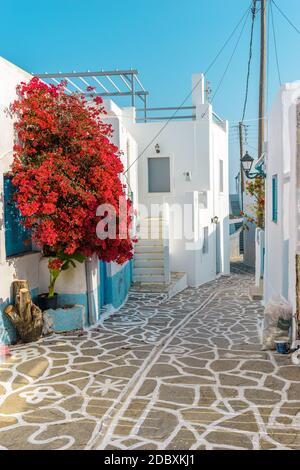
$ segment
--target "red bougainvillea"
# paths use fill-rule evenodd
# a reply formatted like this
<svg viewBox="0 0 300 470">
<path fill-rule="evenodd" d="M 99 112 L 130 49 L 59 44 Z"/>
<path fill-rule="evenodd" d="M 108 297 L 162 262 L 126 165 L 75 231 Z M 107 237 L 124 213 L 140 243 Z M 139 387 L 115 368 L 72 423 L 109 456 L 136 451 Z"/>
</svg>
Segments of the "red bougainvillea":
<svg viewBox="0 0 300 470">
<path fill-rule="evenodd" d="M 64 255 L 71 256 L 89 256 L 96 253 L 100 259 L 108 262 L 115 261 L 121 264 L 132 257 L 132 243 L 129 233 L 131 218 L 131 201 L 126 201 L 128 211 L 125 219 L 119 218 L 119 197 L 126 197 L 119 176 L 123 169 L 117 149 L 109 140 L 113 129 L 100 118 L 104 111 L 101 98 L 90 96 L 90 100 L 79 94 L 66 94 L 64 82 L 57 86 L 46 84 L 34 77 L 28 84 L 22 83 L 17 87 L 18 98 L 12 105 L 12 111 L 16 118 L 15 129 L 17 137 L 17 143 L 14 148 L 14 159 L 12 169 L 12 182 L 17 189 L 15 197 L 26 227 L 31 228 L 34 241 L 47 253 L 53 254 L 58 258 Z M 96 232 L 96 227 L 101 218 L 96 216 L 97 207 L 102 204 L 108 204 L 114 207 L 117 215 L 116 238 L 98 239 Z M 122 224 L 122 237 L 118 235 Z"/>
</svg>

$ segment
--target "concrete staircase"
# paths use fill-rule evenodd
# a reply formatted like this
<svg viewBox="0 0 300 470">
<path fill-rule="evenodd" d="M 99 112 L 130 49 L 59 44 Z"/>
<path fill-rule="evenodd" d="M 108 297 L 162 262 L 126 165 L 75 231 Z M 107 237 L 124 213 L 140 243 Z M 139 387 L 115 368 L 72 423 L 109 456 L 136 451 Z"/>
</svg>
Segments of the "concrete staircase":
<svg viewBox="0 0 300 470">
<path fill-rule="evenodd" d="M 163 237 L 164 223 L 163 218 L 145 218 L 140 221 L 137 228 L 138 242 L 135 248 L 134 266 L 133 279 L 135 283 L 152 284 L 164 283 L 169 282 L 169 273 L 165 272 L 169 269 L 166 265 L 166 248 Z"/>
</svg>

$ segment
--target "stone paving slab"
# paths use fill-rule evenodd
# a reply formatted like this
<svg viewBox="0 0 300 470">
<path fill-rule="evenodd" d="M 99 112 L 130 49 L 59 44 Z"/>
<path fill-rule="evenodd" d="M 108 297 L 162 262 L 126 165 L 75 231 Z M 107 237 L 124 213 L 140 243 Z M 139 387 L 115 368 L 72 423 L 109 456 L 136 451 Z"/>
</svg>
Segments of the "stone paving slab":
<svg viewBox="0 0 300 470">
<path fill-rule="evenodd" d="M 132 293 L 125 307 L 98 327 L 78 334 L 50 336 L 37 343 L 13 348 L 11 357 L 0 366 L 0 449 L 246 449 L 300 449 L 300 369 L 292 365 L 289 357 L 261 351 L 259 335 L 262 318 L 262 308 L 258 302 L 250 302 L 248 288 L 252 281 L 252 272 L 239 266 L 231 277 L 221 278 L 198 289 L 187 289 L 170 300 L 159 294 Z"/>
</svg>

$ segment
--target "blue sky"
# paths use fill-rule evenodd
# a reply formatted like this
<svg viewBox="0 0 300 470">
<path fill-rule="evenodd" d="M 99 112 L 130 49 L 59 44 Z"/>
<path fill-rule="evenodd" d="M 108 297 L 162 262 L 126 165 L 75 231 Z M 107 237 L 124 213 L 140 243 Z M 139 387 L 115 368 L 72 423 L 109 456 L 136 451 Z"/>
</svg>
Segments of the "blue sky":
<svg viewBox="0 0 300 470">
<path fill-rule="evenodd" d="M 38 0 L 1 0 L 0 55 L 32 73 L 95 69 L 138 68 L 143 85 L 150 91 L 150 106 L 177 106 L 191 89 L 191 73 L 205 70 L 250 4 L 250 0 L 152 0 L 53 0 L 49 3 Z M 229 120 L 233 127 L 241 118 L 245 87 L 250 29 L 250 17 L 229 70 L 214 102 L 215 111 Z M 288 25 L 273 6 L 282 82 L 300 80 L 300 35 Z M 257 18 L 255 33 L 249 102 L 246 116 L 248 127 L 249 150 L 255 157 L 257 122 L 257 99 L 259 64 L 259 22 Z M 214 92 L 227 64 L 238 36 L 237 32 L 207 77 Z M 270 30 L 268 95 L 271 102 L 279 88 L 272 35 Z M 276 0 L 276 2 L 295 24 L 300 29 L 300 0 Z M 238 170 L 238 151 L 234 127 L 231 131 L 231 182 Z"/>
</svg>

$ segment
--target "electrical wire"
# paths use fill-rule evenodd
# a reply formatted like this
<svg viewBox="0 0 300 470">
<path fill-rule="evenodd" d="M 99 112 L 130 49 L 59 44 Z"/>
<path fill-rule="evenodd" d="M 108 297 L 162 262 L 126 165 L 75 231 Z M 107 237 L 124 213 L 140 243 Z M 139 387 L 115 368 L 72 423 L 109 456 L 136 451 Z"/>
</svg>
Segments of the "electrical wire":
<svg viewBox="0 0 300 470">
<path fill-rule="evenodd" d="M 164 130 L 177 114 L 184 105 L 201 82 L 199 79 L 193 88 L 191 92 L 189 92 L 178 108 L 174 112 L 172 116 L 171 116 L 147 145 L 138 156 L 124 172 L 124 174 L 128 172 L 131 168 L 145 153 L 148 149 Z M 251 10 L 251 6 L 246 10 L 237 24 L 217 54 L 208 67 L 204 73 L 205 76 L 211 69 L 216 62 L 219 57 L 236 32 L 246 16 L 247 18 Z"/>
<path fill-rule="evenodd" d="M 246 26 L 249 14 L 250 14 L 250 10 L 249 10 L 244 22 L 243 26 L 239 35 L 232 53 L 230 57 L 224 72 L 218 84 L 215 92 L 214 93 L 209 105 L 211 105 L 213 102 L 223 82 L 228 71 L 236 51 L 241 39 L 241 38 Z M 208 105 L 207 108 L 205 112 L 203 113 L 201 117 L 204 118 L 208 111 L 209 107 Z"/>
<path fill-rule="evenodd" d="M 271 1 L 277 9 L 286 20 L 295 30 L 298 34 L 300 34 L 300 30 L 296 26 L 288 17 L 281 9 L 276 3 L 274 0 L 271 0 Z"/>
<path fill-rule="evenodd" d="M 274 18 L 272 2 L 271 0 L 270 5 L 270 9 L 272 25 L 273 35 L 275 50 L 276 61 L 277 67 L 278 76 L 280 87 L 282 84 L 281 75 L 280 70 L 278 53 L 277 42 L 275 29 Z"/>
<path fill-rule="evenodd" d="M 249 89 L 250 74 L 251 70 L 251 66 L 253 47 L 254 28 L 256 16 L 256 0 L 253 0 L 252 13 L 252 21 L 250 39 L 249 55 L 248 64 L 247 74 L 246 85 L 245 97 L 243 109 L 242 120 L 241 122 L 243 123 L 245 117 L 248 99 Z"/>
</svg>

